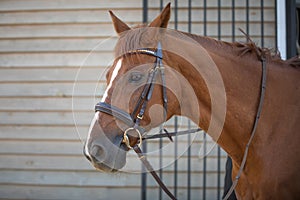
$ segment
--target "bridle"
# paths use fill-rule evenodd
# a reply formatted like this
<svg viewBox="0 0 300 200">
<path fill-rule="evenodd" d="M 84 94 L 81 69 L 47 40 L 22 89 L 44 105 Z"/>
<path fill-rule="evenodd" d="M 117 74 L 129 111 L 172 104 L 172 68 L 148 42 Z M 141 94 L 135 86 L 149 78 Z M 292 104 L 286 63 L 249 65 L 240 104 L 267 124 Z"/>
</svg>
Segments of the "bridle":
<svg viewBox="0 0 300 200">
<path fill-rule="evenodd" d="M 133 149 L 133 146 L 130 145 L 129 132 L 135 132 L 139 141 L 138 146 L 140 147 L 144 138 L 142 136 L 145 131 L 140 125 L 142 119 L 143 119 L 147 105 L 149 101 L 152 97 L 155 84 L 158 73 L 160 73 L 162 83 L 163 107 L 163 119 L 166 120 L 167 116 L 167 105 L 168 99 L 166 91 L 166 85 L 164 69 L 162 62 L 163 55 L 162 52 L 161 44 L 159 41 L 156 51 L 149 49 L 136 49 L 138 50 L 128 52 L 127 54 L 144 54 L 152 56 L 156 58 L 154 66 L 150 69 L 147 81 L 144 87 L 140 97 L 138 100 L 132 113 L 130 114 L 121 109 L 104 102 L 97 103 L 95 107 L 95 111 L 99 111 L 113 116 L 119 120 L 123 122 L 129 127 L 124 131 L 123 138 L 123 142 L 129 149 Z"/>
<path fill-rule="evenodd" d="M 167 108 L 168 99 L 166 89 L 166 82 L 165 78 L 164 67 L 162 64 L 163 55 L 160 41 L 157 46 L 156 51 L 149 49 L 139 49 L 132 51 L 128 52 L 128 54 L 145 54 L 156 58 L 153 68 L 149 72 L 147 81 L 132 113 L 130 114 L 121 109 L 104 102 L 97 103 L 95 107 L 95 111 L 103 112 L 112 116 L 126 124 L 129 127 L 124 131 L 122 143 L 126 145 L 128 149 L 133 149 L 136 153 L 147 169 L 158 183 L 163 190 L 167 193 L 170 198 L 175 199 L 177 198 L 172 194 L 161 180 L 153 168 L 144 155 L 140 147 L 143 140 L 150 139 L 157 137 L 161 138 L 164 137 L 168 137 L 172 140 L 170 134 L 165 129 L 165 134 L 155 135 L 150 136 L 152 137 L 143 137 L 143 133 L 146 131 L 140 125 L 142 119 L 143 119 L 147 105 L 149 101 L 152 97 L 155 84 L 158 73 L 160 74 L 163 99 L 163 119 L 166 120 L 167 118 Z M 133 146 L 130 145 L 130 141 L 129 132 L 135 132 L 137 136 L 138 140 L 137 144 Z M 186 134 L 191 132 L 188 130 Z M 196 129 L 195 132 L 199 130 L 200 129 Z M 172 135 L 177 135 L 177 133 L 175 134 Z"/>
<path fill-rule="evenodd" d="M 156 50 L 156 51 L 146 48 L 139 49 L 128 52 L 128 54 L 145 54 L 156 58 L 153 68 L 149 72 L 147 81 L 132 113 L 130 114 L 123 110 L 110 104 L 104 102 L 100 102 L 95 105 L 95 112 L 102 112 L 112 116 L 126 124 L 129 127 L 124 131 L 122 143 L 124 143 L 128 149 L 133 149 L 137 154 L 139 158 L 160 186 L 171 199 L 176 199 L 176 198 L 165 185 L 157 174 L 143 153 L 140 147 L 142 144 L 143 140 L 167 137 L 172 141 L 172 136 L 176 136 L 184 134 L 194 133 L 200 131 L 201 128 L 169 133 L 166 129 L 163 129 L 165 133 L 142 137 L 145 131 L 140 125 L 141 120 L 142 120 L 149 101 L 152 97 L 157 75 L 159 73 L 162 81 L 161 85 L 163 98 L 163 119 L 167 120 L 168 99 L 166 89 L 165 70 L 162 64 L 163 54 L 161 44 L 159 41 Z M 250 145 L 255 134 L 264 100 L 266 84 L 266 60 L 263 54 L 261 55 L 262 71 L 260 98 L 256 116 L 251 134 L 245 149 L 241 165 L 233 183 L 223 200 L 227 200 L 235 188 L 242 173 L 245 166 Z M 128 136 L 130 132 L 135 132 L 139 142 L 133 146 L 130 145 L 130 137 Z"/>
</svg>

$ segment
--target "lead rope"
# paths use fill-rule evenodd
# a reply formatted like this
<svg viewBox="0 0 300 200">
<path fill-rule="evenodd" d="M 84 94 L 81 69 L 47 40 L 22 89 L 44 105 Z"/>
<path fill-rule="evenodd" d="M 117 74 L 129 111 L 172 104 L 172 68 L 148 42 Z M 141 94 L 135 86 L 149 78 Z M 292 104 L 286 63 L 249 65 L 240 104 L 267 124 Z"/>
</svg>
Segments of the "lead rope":
<svg viewBox="0 0 300 200">
<path fill-rule="evenodd" d="M 254 137 L 257 127 L 260 116 L 261 113 L 264 100 L 266 87 L 266 79 L 267 75 L 266 64 L 266 60 L 263 54 L 261 58 L 262 66 L 262 74 L 260 98 L 260 102 L 259 103 L 257 112 L 254 124 L 249 141 L 248 142 L 245 149 L 244 154 L 241 165 L 236 177 L 235 178 L 232 185 L 226 195 L 223 199 L 223 200 L 227 200 L 230 196 L 236 187 L 238 183 L 238 181 L 242 173 L 245 166 L 248 154 L 249 148 L 250 145 Z"/>
</svg>

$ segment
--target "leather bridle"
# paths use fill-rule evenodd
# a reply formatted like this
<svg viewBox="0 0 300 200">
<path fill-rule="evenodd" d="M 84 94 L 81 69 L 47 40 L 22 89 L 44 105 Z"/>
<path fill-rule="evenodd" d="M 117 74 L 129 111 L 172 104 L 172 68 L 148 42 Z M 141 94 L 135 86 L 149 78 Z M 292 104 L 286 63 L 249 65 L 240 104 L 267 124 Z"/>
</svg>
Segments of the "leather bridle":
<svg viewBox="0 0 300 200">
<path fill-rule="evenodd" d="M 143 119 L 147 105 L 153 94 L 154 87 L 156 83 L 156 79 L 159 72 L 161 79 L 162 83 L 161 83 L 163 99 L 163 119 L 166 120 L 167 118 L 167 105 L 168 101 L 166 89 L 166 82 L 165 78 L 164 67 L 162 64 L 163 55 L 160 41 L 158 43 L 156 51 L 149 49 L 139 49 L 131 51 L 126 54 L 145 54 L 156 58 L 153 68 L 149 72 L 147 81 L 132 113 L 130 114 L 121 109 L 111 105 L 105 102 L 101 102 L 97 103 L 95 107 L 95 111 L 103 112 L 112 116 L 126 124 L 129 127 L 124 131 L 122 143 L 126 145 L 128 149 L 133 149 L 136 153 L 147 169 L 158 183 L 163 190 L 167 193 L 170 198 L 177 199 L 168 189 L 156 173 L 153 168 L 144 155 L 140 147 L 143 140 L 150 139 L 154 137 L 143 137 L 143 133 L 146 131 L 140 125 L 142 119 Z M 129 132 L 134 132 L 136 133 L 138 139 L 138 143 L 132 147 L 130 144 Z M 168 137 L 172 140 L 168 132 L 164 129 L 166 134 L 157 135 L 153 135 L 160 138 L 164 137 Z M 131 137 L 134 134 L 130 133 Z M 186 134 L 190 132 L 188 131 Z"/>
<path fill-rule="evenodd" d="M 166 85 L 164 69 L 162 62 L 163 55 L 162 52 L 161 44 L 159 41 L 156 51 L 149 49 L 136 49 L 138 50 L 128 52 L 127 54 L 144 54 L 152 56 L 156 58 L 155 63 L 153 67 L 149 72 L 147 81 L 132 113 L 130 114 L 121 109 L 104 102 L 97 103 L 95 107 L 95 111 L 99 111 L 113 116 L 119 120 L 125 123 L 129 127 L 124 131 L 123 138 L 123 142 L 129 149 L 133 149 L 133 146 L 130 145 L 129 132 L 135 132 L 138 137 L 138 146 L 142 146 L 141 145 L 143 138 L 142 136 L 145 131 L 140 125 L 140 123 L 144 116 L 147 105 L 149 101 L 152 97 L 155 84 L 158 73 L 160 73 L 162 83 L 163 107 L 163 119 L 166 120 L 167 116 L 167 104 L 168 100 L 166 90 Z"/>
<path fill-rule="evenodd" d="M 136 50 L 128 52 L 128 54 L 145 54 L 156 58 L 153 68 L 149 71 L 148 78 L 140 97 L 132 113 L 130 114 L 119 108 L 105 102 L 100 102 L 96 104 L 95 111 L 102 112 L 112 116 L 126 124 L 129 127 L 124 131 L 122 143 L 126 145 L 128 149 L 133 149 L 137 154 L 139 158 L 160 186 L 172 200 L 176 198 L 165 185 L 157 174 L 143 153 L 140 147 L 143 140 L 167 137 L 172 141 L 172 136 L 176 136 L 184 134 L 188 134 L 197 132 L 201 130 L 200 128 L 170 133 L 165 129 L 163 129 L 165 133 L 148 136 L 143 136 L 145 129 L 139 125 L 144 116 L 147 105 L 153 94 L 154 87 L 156 83 L 157 74 L 159 73 L 162 81 L 161 85 L 163 97 L 163 114 L 164 120 L 166 120 L 168 107 L 167 106 L 168 100 L 166 90 L 166 84 L 164 68 L 162 64 L 163 54 L 161 44 L 159 41 L 156 50 L 156 51 L 146 48 Z M 260 99 L 256 116 L 251 134 L 245 149 L 241 165 L 237 175 L 230 189 L 227 193 L 223 200 L 227 200 L 235 188 L 245 166 L 249 148 L 255 134 L 263 104 L 265 94 L 266 82 L 266 60 L 263 54 L 261 55 L 262 73 Z M 133 146 L 130 145 L 130 137 L 127 135 L 133 136 L 133 134 L 129 134 L 129 132 L 135 132 L 139 142 Z"/>
</svg>

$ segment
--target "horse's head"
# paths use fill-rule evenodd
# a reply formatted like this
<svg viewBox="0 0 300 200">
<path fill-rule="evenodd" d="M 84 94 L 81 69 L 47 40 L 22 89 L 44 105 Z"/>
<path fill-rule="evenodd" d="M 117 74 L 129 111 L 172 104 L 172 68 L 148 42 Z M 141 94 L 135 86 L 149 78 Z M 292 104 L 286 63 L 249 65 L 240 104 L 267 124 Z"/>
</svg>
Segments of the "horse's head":
<svg viewBox="0 0 300 200">
<path fill-rule="evenodd" d="M 107 80 L 107 88 L 100 103 L 96 105 L 96 111 L 95 116 L 91 124 L 87 141 L 85 147 L 84 152 L 87 157 L 93 164 L 97 168 L 104 171 L 114 171 L 120 169 L 125 165 L 126 159 L 126 152 L 135 145 L 141 142 L 141 136 L 143 132 L 159 125 L 169 118 L 174 114 L 178 114 L 179 104 L 173 92 L 164 87 L 166 82 L 172 82 L 172 73 L 163 73 L 162 58 L 162 49 L 154 34 L 158 31 L 143 31 L 146 29 L 136 28 L 132 29 L 110 12 L 114 27 L 119 36 L 119 40 L 115 50 L 116 52 L 116 57 L 114 62 L 106 76 Z M 153 20 L 147 27 L 162 28 L 166 28 L 170 17 L 170 4 L 168 4 L 158 17 Z M 143 49 L 137 47 L 145 44 L 149 46 L 154 41 L 155 47 Z M 141 38 L 135 38 L 136 32 L 143 32 L 144 38 L 142 43 Z M 172 99 L 172 101 L 167 102 L 167 99 Z"/>
</svg>

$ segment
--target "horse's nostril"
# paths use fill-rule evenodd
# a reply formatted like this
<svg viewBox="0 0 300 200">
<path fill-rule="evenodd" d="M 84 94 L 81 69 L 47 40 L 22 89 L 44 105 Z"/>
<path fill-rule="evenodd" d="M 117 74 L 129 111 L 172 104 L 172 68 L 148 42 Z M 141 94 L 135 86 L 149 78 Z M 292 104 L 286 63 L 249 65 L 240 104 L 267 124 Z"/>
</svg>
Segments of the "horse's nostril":
<svg viewBox="0 0 300 200">
<path fill-rule="evenodd" d="M 104 154 L 106 154 L 103 147 L 102 146 L 94 145 L 92 148 L 90 153 L 92 157 L 96 159 L 99 163 L 100 162 L 104 161 L 106 155 Z"/>
</svg>

